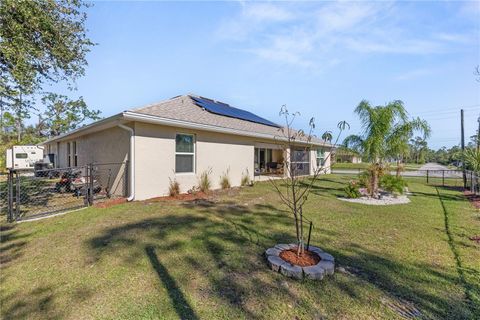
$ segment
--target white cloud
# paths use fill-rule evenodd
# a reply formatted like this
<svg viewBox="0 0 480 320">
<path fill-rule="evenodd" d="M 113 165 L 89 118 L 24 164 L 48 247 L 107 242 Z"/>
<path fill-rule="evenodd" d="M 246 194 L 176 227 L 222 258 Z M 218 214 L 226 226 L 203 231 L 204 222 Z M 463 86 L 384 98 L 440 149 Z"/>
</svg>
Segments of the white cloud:
<svg viewBox="0 0 480 320">
<path fill-rule="evenodd" d="M 355 2 L 316 3 L 242 3 L 242 8 L 237 17 L 231 17 L 219 27 L 220 40 L 234 41 L 241 47 L 237 50 L 248 52 L 268 61 L 306 67 L 338 63 L 342 57 L 359 54 L 405 54 L 414 55 L 437 54 L 451 51 L 450 44 L 461 45 L 472 41 L 472 35 L 425 28 L 420 21 L 404 10 L 389 2 L 375 2 L 371 3 Z"/>
<path fill-rule="evenodd" d="M 262 22 L 271 21 L 286 21 L 292 19 L 292 13 L 279 6 L 267 3 L 258 3 L 244 6 L 244 10 L 243 14 L 246 18 Z"/>
</svg>

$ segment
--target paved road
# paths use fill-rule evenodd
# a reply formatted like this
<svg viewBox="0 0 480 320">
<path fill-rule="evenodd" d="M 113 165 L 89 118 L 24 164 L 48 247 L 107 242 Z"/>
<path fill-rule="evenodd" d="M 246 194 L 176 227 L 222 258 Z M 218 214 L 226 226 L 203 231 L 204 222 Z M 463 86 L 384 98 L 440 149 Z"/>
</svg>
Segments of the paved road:
<svg viewBox="0 0 480 320">
<path fill-rule="evenodd" d="M 418 170 L 422 171 L 431 170 L 450 170 L 449 168 L 440 164 L 436 163 L 426 163 L 426 164 L 419 168 Z"/>
</svg>

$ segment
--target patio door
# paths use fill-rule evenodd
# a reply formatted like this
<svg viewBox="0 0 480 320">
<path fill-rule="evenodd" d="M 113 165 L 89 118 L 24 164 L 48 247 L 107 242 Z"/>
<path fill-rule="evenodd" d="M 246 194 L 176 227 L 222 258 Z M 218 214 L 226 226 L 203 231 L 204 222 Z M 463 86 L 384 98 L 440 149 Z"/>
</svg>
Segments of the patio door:
<svg viewBox="0 0 480 320">
<path fill-rule="evenodd" d="M 255 172 L 258 173 L 262 173 L 266 171 L 267 163 L 272 162 L 272 149 L 264 148 L 254 148 L 255 156 L 254 154 L 255 168 Z"/>
</svg>

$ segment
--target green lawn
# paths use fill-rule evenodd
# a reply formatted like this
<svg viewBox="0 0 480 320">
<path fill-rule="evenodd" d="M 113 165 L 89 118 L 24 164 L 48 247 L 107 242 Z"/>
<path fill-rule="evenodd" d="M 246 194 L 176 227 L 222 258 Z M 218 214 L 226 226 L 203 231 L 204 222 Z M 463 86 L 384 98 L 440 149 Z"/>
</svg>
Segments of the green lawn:
<svg viewBox="0 0 480 320">
<path fill-rule="evenodd" d="M 339 162 L 332 164 L 332 169 L 339 169 L 360 170 L 364 170 L 370 166 L 370 163 L 365 162 L 359 163 L 337 163 Z M 404 170 L 409 171 L 415 171 L 419 169 L 422 165 L 423 164 L 408 163 L 404 165 Z M 393 164 L 390 166 L 391 170 L 396 170 L 397 166 Z"/>
<path fill-rule="evenodd" d="M 349 177 L 329 175 L 317 183 L 304 211 L 315 223 L 311 242 L 333 254 L 347 273 L 338 272 L 320 282 L 290 280 L 268 270 L 262 252 L 276 243 L 293 241 L 294 231 L 291 219 L 283 209 L 267 182 L 215 196 L 211 201 L 189 202 L 139 202 L 120 205 L 106 209 L 90 208 L 51 219 L 18 224 L 2 224 L 1 262 L 1 312 L 4 319 L 34 318 L 104 319 L 401 319 L 401 310 L 419 311 L 424 319 L 480 319 L 480 246 L 469 240 L 469 236 L 480 233 L 480 217 L 459 191 L 434 187 L 411 181 L 412 203 L 406 205 L 374 207 L 344 202 L 337 199 Z"/>
</svg>

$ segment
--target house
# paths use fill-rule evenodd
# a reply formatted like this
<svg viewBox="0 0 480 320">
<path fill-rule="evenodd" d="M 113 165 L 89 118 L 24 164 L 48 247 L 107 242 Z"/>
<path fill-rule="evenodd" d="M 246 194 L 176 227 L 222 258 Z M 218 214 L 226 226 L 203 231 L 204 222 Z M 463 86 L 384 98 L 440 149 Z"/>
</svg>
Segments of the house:
<svg viewBox="0 0 480 320">
<path fill-rule="evenodd" d="M 362 157 L 358 154 L 354 152 L 340 148 L 337 149 L 333 151 L 334 155 L 335 162 L 342 163 L 352 163 L 357 164 L 362 163 Z"/>
<path fill-rule="evenodd" d="M 289 154 L 296 167 L 306 175 L 311 174 L 322 164 L 328 173 L 330 165 L 329 155 L 332 146 L 316 138 L 309 143 L 298 141 L 299 148 L 288 153 L 282 147 L 283 136 L 279 125 L 267 120 L 247 111 L 232 107 L 227 104 L 195 95 L 181 95 L 162 102 L 149 105 L 141 108 L 125 111 L 62 135 L 52 138 L 43 143 L 46 152 L 54 161 L 56 167 L 82 166 L 91 163 L 115 163 L 128 161 L 128 189 L 129 199 L 141 200 L 168 194 L 169 181 L 175 179 L 180 183 L 181 192 L 185 192 L 198 184 L 198 176 L 205 171 L 209 171 L 213 189 L 219 188 L 221 174 L 228 174 L 232 186 L 240 186 L 242 175 L 248 175 L 251 180 L 264 178 L 265 175 L 285 175 L 285 157 Z"/>
</svg>

